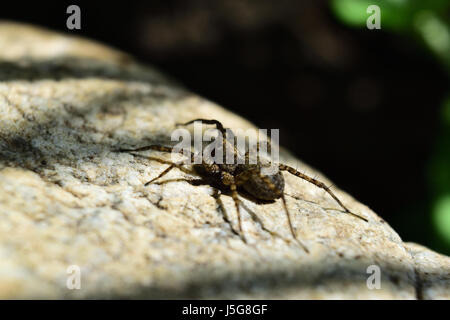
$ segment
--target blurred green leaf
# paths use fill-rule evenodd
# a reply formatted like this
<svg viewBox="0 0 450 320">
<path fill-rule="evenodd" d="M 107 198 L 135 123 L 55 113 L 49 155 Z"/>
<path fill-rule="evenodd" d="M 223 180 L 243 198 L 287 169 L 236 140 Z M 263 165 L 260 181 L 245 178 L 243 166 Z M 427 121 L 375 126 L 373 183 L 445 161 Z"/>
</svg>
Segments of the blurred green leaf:
<svg viewBox="0 0 450 320">
<path fill-rule="evenodd" d="M 332 0 L 332 8 L 335 14 L 344 22 L 350 25 L 357 26 L 365 26 L 367 17 L 366 9 L 370 5 L 372 1 L 360 0 L 362 1 L 346 0 Z"/>
<path fill-rule="evenodd" d="M 448 31 L 450 1 L 446 0 L 434 0 L 430 1 L 418 0 L 331 0 L 331 8 L 334 13 L 340 20 L 349 25 L 357 27 L 365 27 L 367 19 L 371 14 L 367 12 L 367 8 L 371 5 L 377 5 L 380 7 L 382 28 L 390 30 L 408 32 L 418 32 L 427 37 L 426 42 L 434 46 L 445 46 L 446 28 Z M 432 40 L 429 43 L 430 36 Z"/>
<path fill-rule="evenodd" d="M 337 17 L 341 19 L 343 22 L 352 26 L 365 27 L 367 19 L 371 14 L 367 12 L 367 8 L 371 5 L 377 5 L 380 7 L 382 26 L 394 30 L 401 30 L 406 28 L 410 22 L 410 8 L 406 7 L 405 2 L 409 1 L 401 0 L 332 0 L 332 8 Z"/>
<path fill-rule="evenodd" d="M 434 225 L 439 237 L 444 241 L 447 246 L 450 246 L 450 194 L 441 197 L 436 201 L 433 212 L 433 219 Z"/>
<path fill-rule="evenodd" d="M 445 0 L 331 0 L 331 9 L 342 22 L 353 27 L 366 28 L 366 21 L 372 15 L 366 11 L 371 4 L 380 6 L 381 24 L 381 29 L 388 32 L 399 32 L 416 38 L 440 60 L 446 71 L 450 76 L 450 0 Z M 431 210 L 432 214 L 428 220 L 429 224 L 423 227 L 433 227 L 436 238 L 435 246 L 446 252 L 450 252 L 450 98 L 446 99 L 441 108 L 441 131 L 437 139 L 428 169 L 430 189 L 430 193 L 424 196 L 424 203 L 426 197 L 431 199 L 427 213 Z"/>
<path fill-rule="evenodd" d="M 418 33 L 426 44 L 439 58 L 443 60 L 447 67 L 450 67 L 450 28 L 436 13 L 428 10 L 420 10 L 415 16 L 414 21 L 414 25 Z"/>
</svg>

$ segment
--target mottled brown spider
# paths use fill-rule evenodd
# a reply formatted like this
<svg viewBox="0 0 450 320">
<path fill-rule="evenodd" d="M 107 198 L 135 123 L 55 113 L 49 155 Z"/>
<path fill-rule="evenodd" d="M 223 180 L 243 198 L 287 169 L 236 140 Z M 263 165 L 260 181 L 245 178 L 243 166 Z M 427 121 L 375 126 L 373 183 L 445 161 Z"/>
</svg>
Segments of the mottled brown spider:
<svg viewBox="0 0 450 320">
<path fill-rule="evenodd" d="M 221 188 L 229 189 L 237 211 L 238 224 L 241 238 L 246 242 L 245 234 L 243 233 L 240 210 L 240 201 L 238 197 L 238 188 L 242 188 L 254 198 L 267 201 L 281 199 L 285 210 L 290 230 L 293 237 L 303 248 L 306 252 L 310 252 L 303 243 L 298 240 L 292 224 L 284 193 L 285 182 L 281 171 L 286 171 L 293 175 L 309 182 L 324 190 L 343 208 L 345 212 L 367 222 L 367 219 L 353 213 L 348 209 L 344 205 L 324 183 L 303 173 L 302 173 L 291 167 L 283 164 L 278 164 L 279 169 L 275 174 L 269 175 L 264 175 L 261 169 L 272 163 L 261 163 L 259 156 L 259 141 L 257 144 L 258 159 L 257 164 L 250 164 L 249 159 L 249 151 L 246 152 L 245 157 L 244 164 L 226 164 L 225 160 L 222 164 L 214 163 L 206 163 L 203 159 L 201 164 L 193 164 L 193 173 L 198 175 L 208 181 L 212 181 Z M 203 124 L 213 124 L 222 134 L 223 140 L 223 144 L 229 144 L 235 151 L 235 159 L 240 156 L 235 148 L 235 144 L 231 145 L 226 139 L 226 129 L 218 120 L 196 119 L 185 123 L 176 125 L 188 125 L 200 120 Z M 134 149 L 120 149 L 115 151 L 120 152 L 133 152 L 151 150 L 170 153 L 174 151 L 174 148 L 160 145 L 151 145 Z M 178 168 L 185 172 L 184 161 L 176 163 L 164 160 L 162 162 L 170 165 L 155 178 L 145 183 L 146 186 L 161 178 L 174 168 Z M 191 163 L 194 163 L 194 153 L 190 152 L 190 157 Z M 157 160 L 157 158 L 149 157 L 150 159 Z"/>
</svg>

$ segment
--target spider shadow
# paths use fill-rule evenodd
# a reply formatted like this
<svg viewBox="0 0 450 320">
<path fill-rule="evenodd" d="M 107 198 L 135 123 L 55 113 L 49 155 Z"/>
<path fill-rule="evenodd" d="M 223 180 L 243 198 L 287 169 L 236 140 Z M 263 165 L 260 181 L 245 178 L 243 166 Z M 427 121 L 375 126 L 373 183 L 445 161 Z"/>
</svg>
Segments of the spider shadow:
<svg viewBox="0 0 450 320">
<path fill-rule="evenodd" d="M 213 190 L 213 194 L 211 195 L 216 201 L 219 210 L 224 220 L 229 226 L 233 234 L 237 236 L 241 237 L 238 231 L 236 231 L 234 227 L 230 217 L 220 196 L 223 195 L 227 196 L 231 198 L 231 191 L 215 181 L 212 181 L 204 177 L 194 179 L 180 178 L 168 179 L 151 183 L 157 185 L 163 185 L 174 182 L 184 182 L 188 183 L 193 186 L 210 186 Z M 254 222 L 258 223 L 263 231 L 275 236 L 281 238 L 286 241 L 282 236 L 274 232 L 267 228 L 261 218 L 251 209 L 242 201 L 239 201 L 239 205 L 250 215 Z M 245 190 L 239 190 L 239 195 L 257 204 L 262 204 L 273 203 L 276 201 L 261 201 L 246 193 Z"/>
</svg>

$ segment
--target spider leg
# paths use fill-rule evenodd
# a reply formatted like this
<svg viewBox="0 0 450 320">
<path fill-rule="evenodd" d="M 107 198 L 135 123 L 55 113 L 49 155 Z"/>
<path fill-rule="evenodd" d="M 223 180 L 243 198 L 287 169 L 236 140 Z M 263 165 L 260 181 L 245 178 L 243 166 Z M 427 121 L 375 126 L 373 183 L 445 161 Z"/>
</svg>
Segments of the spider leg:
<svg viewBox="0 0 450 320">
<path fill-rule="evenodd" d="M 305 251 L 305 252 L 309 253 L 310 252 L 309 250 L 297 237 L 294 229 L 292 223 L 290 216 L 289 210 L 288 208 L 284 194 L 281 196 L 282 200 L 283 206 L 285 210 L 288 221 L 289 226 L 291 233 L 292 234 L 294 238 Z"/>
<path fill-rule="evenodd" d="M 239 186 L 245 183 L 255 172 L 254 170 L 246 170 L 236 175 L 234 178 L 236 185 Z"/>
<path fill-rule="evenodd" d="M 158 182 L 157 182 L 154 184 L 162 185 L 175 182 L 186 182 L 194 186 L 209 185 L 202 179 L 195 179 L 179 178 L 175 178 L 173 179 L 169 179 Z"/>
<path fill-rule="evenodd" d="M 236 148 L 237 142 L 236 137 L 233 132 L 229 129 L 228 130 L 230 133 L 233 140 L 233 144 L 227 140 L 228 137 L 227 132 L 227 128 L 224 128 L 223 124 L 220 121 L 212 119 L 202 119 L 198 118 L 200 119 L 195 119 L 185 123 L 178 123 L 175 125 L 180 126 L 178 125 L 186 126 L 191 124 L 197 121 L 199 121 L 203 124 L 215 125 L 217 130 L 221 131 L 222 137 L 222 149 L 224 149 L 228 147 L 231 147 L 234 153 L 234 163 L 237 163 L 237 156 L 238 152 Z M 226 156 L 224 153 L 224 163 L 226 162 L 225 158 Z"/>
<path fill-rule="evenodd" d="M 240 210 L 240 201 L 238 197 L 237 187 L 234 181 L 230 184 L 230 188 L 233 201 L 234 201 L 237 213 L 238 220 L 238 224 L 241 236 L 244 242 L 247 243 L 246 237 L 245 237 L 242 226 L 242 222 Z"/>
<path fill-rule="evenodd" d="M 240 185 L 244 183 L 254 174 L 258 174 L 273 191 L 278 191 L 273 183 L 264 176 L 260 174 L 260 172 L 256 169 L 254 170 L 250 170 L 242 172 L 241 174 L 237 175 L 235 179 L 236 185 Z M 295 240 L 305 251 L 305 252 L 309 253 L 309 251 L 305 245 L 298 239 L 293 228 L 291 220 L 289 211 L 286 204 L 286 201 L 283 194 L 281 192 L 282 201 L 283 199 L 283 204 L 287 217 L 290 230 L 292 235 Z M 262 229 L 268 232 L 273 236 L 281 237 L 276 233 L 271 231 L 265 227 L 260 219 L 254 214 L 253 218 L 256 218 L 257 222 L 261 225 Z M 245 210 L 249 211 L 248 209 Z"/>
<path fill-rule="evenodd" d="M 221 199 L 220 198 L 220 192 L 217 188 L 213 188 L 213 192 L 212 197 L 215 199 L 219 206 L 220 211 L 222 212 L 224 221 L 229 225 L 232 233 L 238 236 L 241 236 L 233 227 L 231 222 L 229 218 L 224 205 Z M 202 179 L 196 179 L 192 180 L 183 178 L 179 178 L 175 179 L 165 180 L 161 182 L 156 183 L 160 185 L 161 185 L 173 182 L 186 182 L 192 185 L 198 186 L 201 185 L 209 185 L 209 183 Z M 152 180 L 156 180 L 156 177 L 155 179 Z M 160 160 L 162 159 L 157 159 Z"/>
<path fill-rule="evenodd" d="M 267 149 L 266 151 L 268 154 L 271 153 L 271 147 L 272 149 L 271 143 L 271 139 L 268 137 L 262 142 L 267 143 Z M 257 147 L 258 161 L 259 163 L 260 143 L 259 138 L 258 136 Z"/>
<path fill-rule="evenodd" d="M 146 146 L 134 149 L 119 149 L 114 151 L 117 152 L 134 152 L 152 150 L 169 153 L 173 153 L 175 148 L 171 147 L 156 145 L 149 145 L 147 146 Z M 194 161 L 194 153 L 188 151 L 190 155 L 188 155 L 191 159 L 192 164 Z M 184 155 L 184 153 L 183 152 L 188 150 L 177 150 L 177 153 Z"/>
<path fill-rule="evenodd" d="M 256 148 L 256 163 L 260 163 L 260 143 L 259 136 L 257 137 Z M 271 140 L 267 137 L 267 139 L 263 139 L 265 140 L 262 142 L 267 144 L 266 153 L 269 154 L 271 153 L 271 148 L 272 148 L 271 144 Z M 250 164 L 250 153 L 254 151 L 249 149 L 249 150 L 245 153 L 245 164 Z"/>
<path fill-rule="evenodd" d="M 182 124 L 178 123 L 175 125 L 180 125 L 185 126 L 189 125 L 197 121 L 201 121 L 203 123 L 207 124 L 211 124 L 216 125 L 216 127 L 225 137 L 226 131 L 227 130 L 223 127 L 222 123 L 217 120 L 207 119 L 195 119 L 188 122 Z"/>
<path fill-rule="evenodd" d="M 346 214 L 347 213 L 366 222 L 368 222 L 369 221 L 365 218 L 354 213 L 353 213 L 342 204 L 342 203 L 329 188 L 323 182 L 319 181 L 316 179 L 302 173 L 298 171 L 293 168 L 283 164 L 279 164 L 279 169 L 282 171 L 286 171 L 293 175 L 298 177 L 311 183 L 324 190 L 345 210 Z"/>
<path fill-rule="evenodd" d="M 163 164 L 165 164 L 172 165 L 172 164 L 176 165 L 178 169 L 179 169 L 183 172 L 189 174 L 194 174 L 195 172 L 184 167 L 183 168 L 184 162 L 181 161 L 177 163 L 175 163 L 169 160 L 167 160 L 160 158 L 131 153 L 133 156 L 142 158 L 159 162 Z"/>
<path fill-rule="evenodd" d="M 170 172 L 173 168 L 182 166 L 180 165 L 182 164 L 174 163 L 173 163 L 168 167 L 156 177 L 145 183 L 144 185 L 147 186 L 165 175 Z"/>
<path fill-rule="evenodd" d="M 168 164 L 170 166 L 167 168 L 160 174 L 155 178 L 149 181 L 144 184 L 146 186 L 152 183 L 156 180 L 167 174 L 168 172 L 174 168 L 178 168 L 181 171 L 188 174 L 194 174 L 196 173 L 191 170 L 189 170 L 183 167 L 183 162 L 180 162 L 176 163 L 166 160 L 154 157 L 149 156 L 145 156 L 138 154 L 130 153 L 134 156 L 143 158 L 156 161 L 164 164 Z"/>
<path fill-rule="evenodd" d="M 241 236 L 233 227 L 233 226 L 229 218 L 224 205 L 220 197 L 220 192 L 218 189 L 214 188 L 213 189 L 213 193 L 212 197 L 216 199 L 216 201 L 219 206 L 220 211 L 222 212 L 224 221 L 228 224 L 233 234 L 238 235 L 236 236 Z"/>
<path fill-rule="evenodd" d="M 133 152 L 150 150 L 154 150 L 164 152 L 168 152 L 168 153 L 172 152 L 173 148 L 169 147 L 162 146 L 158 145 L 150 145 L 142 147 L 133 149 L 119 149 L 114 151 L 119 152 Z"/>
<path fill-rule="evenodd" d="M 305 251 L 305 252 L 309 253 L 309 251 L 305 245 L 299 240 L 294 230 L 291 219 L 290 214 L 290 213 L 287 206 L 285 197 L 283 193 L 272 183 L 268 177 L 263 175 L 259 170 L 255 170 L 254 172 L 258 174 L 259 178 L 263 180 L 266 184 L 274 193 L 279 195 L 282 199 L 283 204 L 287 218 L 290 231 L 292 235 L 295 240 Z"/>
<path fill-rule="evenodd" d="M 245 237 L 242 226 L 242 222 L 240 208 L 240 201 L 238 195 L 237 189 L 237 185 L 234 177 L 229 173 L 223 172 L 222 175 L 222 180 L 223 184 L 227 185 L 230 187 L 231 195 L 236 207 L 238 222 L 239 229 L 241 236 L 242 240 L 246 243 L 247 243 L 246 237 Z"/>
<path fill-rule="evenodd" d="M 256 145 L 256 163 L 260 163 L 260 147 L 259 136 Z M 250 153 L 253 152 L 250 148 L 249 149 L 245 154 L 245 163 L 246 165 L 250 165 Z"/>
</svg>

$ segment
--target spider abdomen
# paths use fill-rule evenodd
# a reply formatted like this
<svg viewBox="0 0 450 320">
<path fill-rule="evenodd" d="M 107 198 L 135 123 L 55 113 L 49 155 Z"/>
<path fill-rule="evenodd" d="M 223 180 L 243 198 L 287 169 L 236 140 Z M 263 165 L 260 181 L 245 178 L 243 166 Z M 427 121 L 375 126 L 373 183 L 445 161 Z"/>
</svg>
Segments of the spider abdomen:
<svg viewBox="0 0 450 320">
<path fill-rule="evenodd" d="M 279 198 L 282 196 L 285 184 L 283 175 L 279 172 L 275 173 L 277 174 L 264 176 L 264 178 L 256 175 L 247 180 L 242 186 L 245 190 L 253 196 L 258 199 L 265 200 L 274 200 Z"/>
</svg>

